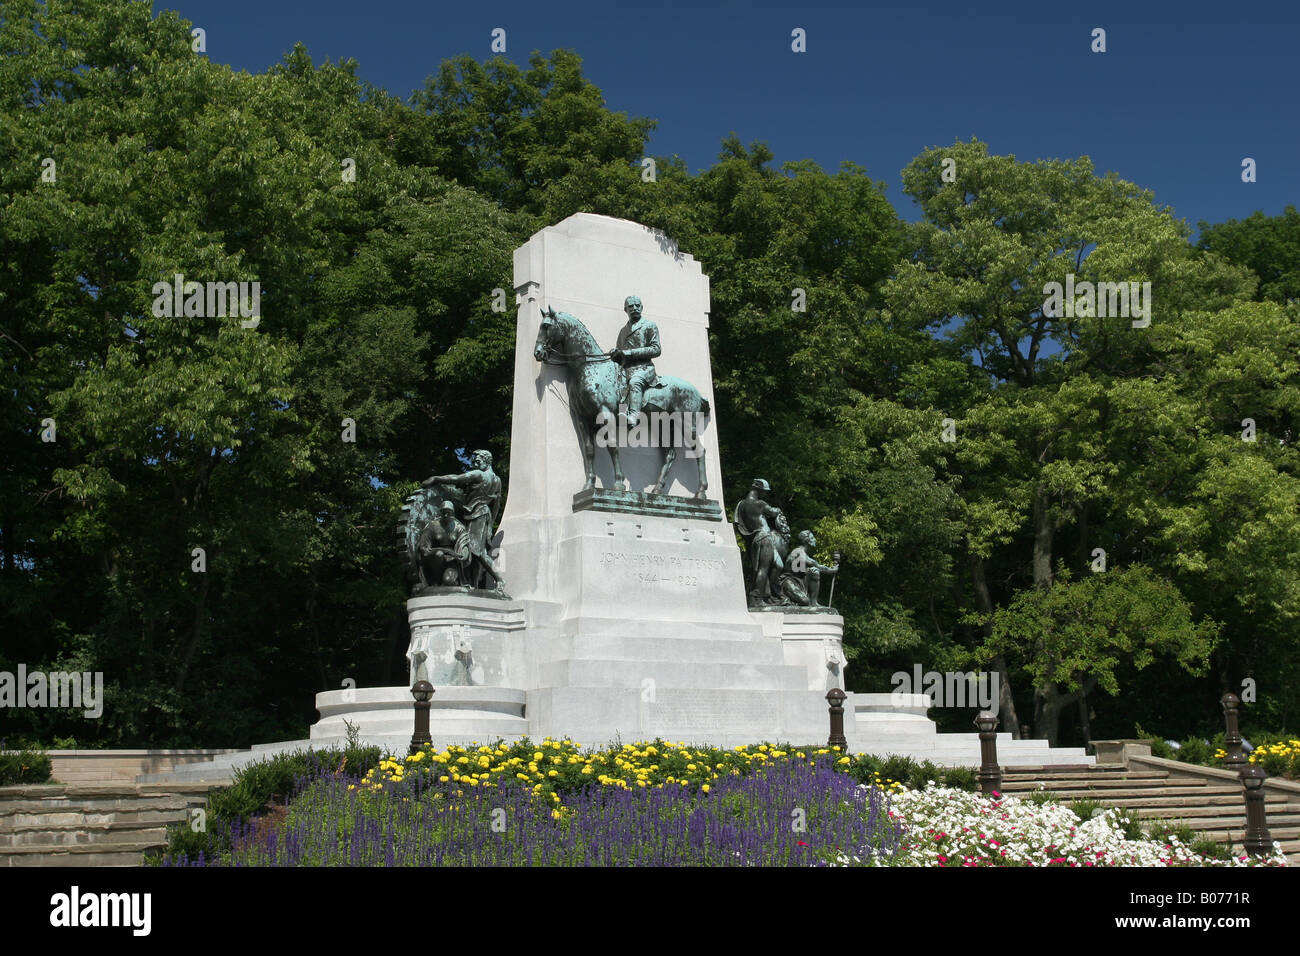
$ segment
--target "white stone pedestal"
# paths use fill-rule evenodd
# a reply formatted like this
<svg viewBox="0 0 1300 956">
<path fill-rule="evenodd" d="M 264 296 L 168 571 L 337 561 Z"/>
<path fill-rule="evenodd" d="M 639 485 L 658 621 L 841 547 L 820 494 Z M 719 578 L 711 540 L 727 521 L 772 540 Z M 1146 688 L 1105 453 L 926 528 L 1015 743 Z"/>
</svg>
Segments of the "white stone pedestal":
<svg viewBox="0 0 1300 956">
<path fill-rule="evenodd" d="M 441 593 L 409 599 L 407 603 L 411 640 L 407 654 L 410 670 L 410 685 L 423 678 L 435 685 L 510 687 L 522 686 L 525 675 L 525 618 L 521 603 L 474 596 L 467 593 Z"/>
<path fill-rule="evenodd" d="M 825 611 L 814 612 L 798 610 L 751 612 L 751 616 L 762 625 L 766 636 L 780 640 L 785 663 L 805 669 L 807 690 L 820 692 L 824 696 L 833 687 L 844 689 L 844 673 L 846 661 L 843 649 L 843 618 L 838 614 Z"/>
</svg>

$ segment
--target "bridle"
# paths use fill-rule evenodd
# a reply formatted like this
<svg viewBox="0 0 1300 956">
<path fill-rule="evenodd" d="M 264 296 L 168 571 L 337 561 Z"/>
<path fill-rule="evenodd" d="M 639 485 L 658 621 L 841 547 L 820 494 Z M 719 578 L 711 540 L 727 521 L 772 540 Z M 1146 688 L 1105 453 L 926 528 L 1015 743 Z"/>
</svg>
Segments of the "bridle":
<svg viewBox="0 0 1300 956">
<path fill-rule="evenodd" d="M 550 344 L 548 335 L 548 340 L 543 347 L 543 355 L 541 360 L 543 364 L 554 365 L 567 365 L 570 360 L 581 359 L 584 364 L 612 360 L 611 354 L 607 352 L 591 353 L 557 353 L 554 347 Z"/>
</svg>

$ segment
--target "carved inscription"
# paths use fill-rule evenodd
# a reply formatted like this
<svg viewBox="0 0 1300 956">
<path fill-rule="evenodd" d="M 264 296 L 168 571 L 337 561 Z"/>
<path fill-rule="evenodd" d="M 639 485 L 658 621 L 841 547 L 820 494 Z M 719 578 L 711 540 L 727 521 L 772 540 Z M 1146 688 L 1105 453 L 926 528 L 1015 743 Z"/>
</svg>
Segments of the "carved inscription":
<svg viewBox="0 0 1300 956">
<path fill-rule="evenodd" d="M 600 556 L 601 569 L 618 574 L 649 588 L 663 587 L 694 588 L 719 584 L 722 580 L 720 576 L 727 568 L 727 561 L 723 558 L 704 558 L 648 552 L 605 551 Z"/>
</svg>

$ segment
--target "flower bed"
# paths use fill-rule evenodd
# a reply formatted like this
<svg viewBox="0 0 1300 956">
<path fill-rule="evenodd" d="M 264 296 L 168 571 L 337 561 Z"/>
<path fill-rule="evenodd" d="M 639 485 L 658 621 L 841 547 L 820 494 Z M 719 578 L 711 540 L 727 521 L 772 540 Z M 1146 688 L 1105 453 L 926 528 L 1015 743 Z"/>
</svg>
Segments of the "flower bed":
<svg viewBox="0 0 1300 956">
<path fill-rule="evenodd" d="M 1278 776 L 1300 781 L 1300 740 L 1288 739 L 1258 746 L 1247 755 L 1248 763 L 1260 765 L 1270 776 Z M 1227 756 L 1227 752 L 1220 747 L 1214 754 L 1216 761 L 1222 762 Z"/>
<path fill-rule="evenodd" d="M 697 748 L 657 741 L 586 753 L 570 740 L 426 751 L 407 758 L 386 758 L 360 778 L 319 766 L 280 816 L 232 826 L 208 846 L 218 853 L 171 854 L 172 865 L 731 865 L 1098 866 L 1249 865 L 1260 861 L 1206 859 L 1177 839 L 1133 839 L 1134 824 L 1112 809 L 1083 822 L 1069 808 L 1003 796 L 993 799 L 932 779 L 949 776 L 963 785 L 970 775 L 894 758 L 847 757 L 827 748 L 772 747 Z M 930 783 L 913 789 L 879 776 L 881 767 Z"/>
<path fill-rule="evenodd" d="M 810 765 L 795 761 L 777 762 L 760 772 L 722 776 L 700 786 L 607 784 L 591 786 L 566 794 L 564 804 L 556 805 L 557 794 L 505 783 L 454 781 L 449 774 L 398 773 L 403 764 L 392 760 L 386 771 L 393 779 L 362 785 L 331 777 L 317 778 L 296 796 L 283 820 L 271 829 L 243 826 L 230 834 L 231 851 L 214 860 L 171 859 L 172 864 L 423 866 L 643 866 L 666 865 L 737 866 L 823 865 L 890 857 L 899 845 L 903 829 L 888 817 L 888 796 L 878 787 L 861 785 L 823 759 Z"/>
<path fill-rule="evenodd" d="M 1200 855 L 1174 836 L 1166 840 L 1132 839 L 1126 832 L 1124 812 L 1110 808 L 1082 822 L 1070 808 L 1047 801 L 1041 804 L 1004 795 L 994 798 L 932 785 L 923 790 L 906 790 L 893 796 L 890 816 L 908 829 L 902 846 L 890 865 L 941 866 L 1206 866 L 1287 865 L 1277 843 L 1272 857 L 1257 861 L 1243 855 L 1227 860 L 1217 860 Z"/>
</svg>

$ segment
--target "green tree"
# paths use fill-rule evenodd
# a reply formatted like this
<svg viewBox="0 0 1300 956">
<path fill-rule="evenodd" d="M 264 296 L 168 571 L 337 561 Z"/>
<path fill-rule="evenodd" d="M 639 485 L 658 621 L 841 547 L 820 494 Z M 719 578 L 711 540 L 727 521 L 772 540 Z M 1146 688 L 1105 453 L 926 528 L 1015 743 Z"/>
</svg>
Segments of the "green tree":
<svg viewBox="0 0 1300 956">
<path fill-rule="evenodd" d="M 1198 223 L 1199 236 L 1198 247 L 1212 252 L 1235 264 L 1248 268 L 1259 279 L 1256 299 L 1285 303 L 1300 299 L 1300 212 L 1292 205 L 1288 205 L 1280 216 L 1269 217 L 1258 211 L 1243 220 L 1229 220 L 1223 223 L 1212 225 L 1202 221 Z"/>
<path fill-rule="evenodd" d="M 1129 684 L 1159 656 L 1168 656 L 1193 675 L 1206 672 L 1218 626 L 1213 621 L 1194 621 L 1193 612 L 1177 588 L 1139 564 L 1074 580 L 1064 567 L 1050 587 L 1026 589 L 993 615 L 990 638 L 982 652 L 987 656 L 1006 655 L 1022 660 L 1035 685 L 1034 726 L 1051 745 L 1057 744 L 1059 716 L 1066 706 L 1082 701 L 1085 714 L 1087 696 L 1098 687 L 1113 697 L 1122 693 L 1121 677 Z"/>
</svg>

